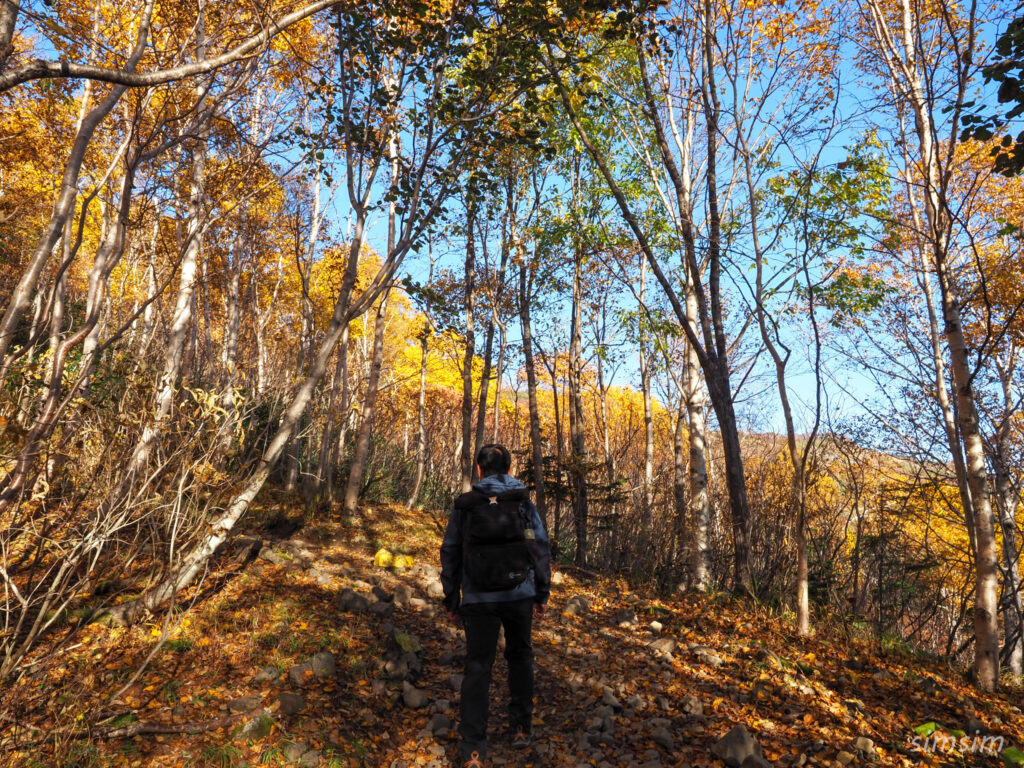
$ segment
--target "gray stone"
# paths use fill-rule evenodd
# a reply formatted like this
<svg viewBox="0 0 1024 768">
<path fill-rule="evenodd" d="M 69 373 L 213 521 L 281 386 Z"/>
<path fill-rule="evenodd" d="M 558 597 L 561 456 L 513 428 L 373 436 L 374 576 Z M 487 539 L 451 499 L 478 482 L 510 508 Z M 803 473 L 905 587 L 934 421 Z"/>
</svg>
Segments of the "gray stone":
<svg viewBox="0 0 1024 768">
<path fill-rule="evenodd" d="M 384 668 L 385 673 L 390 679 L 397 680 L 404 679 L 409 676 L 409 664 L 403 659 L 397 660 L 389 660 L 385 663 Z"/>
<path fill-rule="evenodd" d="M 316 654 L 308 661 L 314 675 L 318 678 L 327 678 L 334 677 L 336 673 L 336 658 L 331 652 L 323 651 Z"/>
<path fill-rule="evenodd" d="M 563 572 L 559 571 L 554 571 L 551 576 L 551 584 L 556 585 L 562 584 L 565 580 L 565 576 Z"/>
<path fill-rule="evenodd" d="M 965 732 L 972 735 L 977 734 L 984 734 L 988 733 L 988 728 L 983 722 L 975 717 L 969 717 L 964 728 Z"/>
<path fill-rule="evenodd" d="M 601 718 L 614 716 L 615 712 L 614 706 L 606 705 L 602 705 L 595 708 L 593 714 L 596 716 Z"/>
<path fill-rule="evenodd" d="M 406 681 L 403 685 L 402 699 L 406 706 L 412 709 L 417 709 L 426 706 L 428 702 L 428 698 L 426 693 L 416 688 Z"/>
<path fill-rule="evenodd" d="M 875 753 L 873 740 L 864 736 L 860 736 L 855 739 L 852 745 L 854 751 L 861 754 L 861 755 L 873 757 Z"/>
<path fill-rule="evenodd" d="M 317 750 L 309 750 L 300 757 L 297 764 L 303 768 L 313 768 L 320 763 L 320 752 Z"/>
<path fill-rule="evenodd" d="M 641 711 L 646 707 L 646 703 L 643 698 L 635 694 L 625 698 L 625 704 L 637 711 Z"/>
<path fill-rule="evenodd" d="M 699 661 L 704 664 L 715 668 L 719 668 L 724 664 L 724 660 L 716 654 L 712 653 L 699 653 L 697 656 Z"/>
<path fill-rule="evenodd" d="M 457 673 L 453 673 L 448 679 L 449 684 L 453 690 L 457 692 L 461 690 L 464 675 Z"/>
<path fill-rule="evenodd" d="M 288 676 L 293 685 L 300 686 L 305 685 L 314 675 L 312 668 L 309 663 L 303 663 L 291 667 L 288 672 Z"/>
<path fill-rule="evenodd" d="M 622 705 L 615 696 L 610 688 L 606 687 L 605 686 L 601 700 L 601 703 L 612 708 L 617 711 L 622 709 Z"/>
<path fill-rule="evenodd" d="M 563 613 L 573 616 L 580 616 L 589 613 L 590 609 L 589 601 L 583 595 L 578 595 L 569 599 L 566 604 Z"/>
<path fill-rule="evenodd" d="M 239 738 L 243 740 L 257 740 L 265 738 L 270 732 L 273 726 L 274 722 L 273 718 L 268 715 L 264 714 L 251 719 L 244 723 L 238 734 Z"/>
<path fill-rule="evenodd" d="M 428 598 L 440 599 L 444 597 L 444 590 L 440 581 L 434 580 L 427 585 L 426 591 Z"/>
<path fill-rule="evenodd" d="M 381 601 L 372 604 L 368 609 L 370 613 L 381 616 L 383 618 L 387 618 L 391 617 L 394 611 L 394 606 L 392 603 Z"/>
<path fill-rule="evenodd" d="M 652 650 L 658 653 L 670 653 L 676 649 L 677 645 L 676 640 L 670 637 L 663 637 L 653 641 L 649 646 Z"/>
<path fill-rule="evenodd" d="M 288 762 L 296 762 L 309 749 L 306 743 L 302 742 L 289 742 L 284 746 L 282 751 L 283 755 Z"/>
<path fill-rule="evenodd" d="M 269 665 L 260 669 L 255 676 L 255 682 L 274 682 L 281 678 L 281 673 L 278 667 L 273 665 Z"/>
<path fill-rule="evenodd" d="M 274 565 L 286 565 L 290 563 L 291 559 L 282 553 L 269 547 L 263 546 L 258 555 L 259 558 Z"/>
<path fill-rule="evenodd" d="M 428 727 L 435 735 L 441 735 L 446 734 L 451 730 L 452 724 L 450 718 L 443 714 L 439 713 L 433 716 L 429 722 Z"/>
<path fill-rule="evenodd" d="M 690 695 L 684 697 L 680 702 L 680 710 L 685 714 L 691 716 L 701 716 L 704 712 L 704 708 L 702 703 L 698 697 Z"/>
<path fill-rule="evenodd" d="M 337 602 L 339 609 L 343 611 L 358 612 L 364 611 L 368 609 L 370 603 L 366 596 L 357 592 L 350 588 L 345 588 L 339 591 Z"/>
<path fill-rule="evenodd" d="M 649 625 L 648 625 L 652 632 L 658 633 L 662 631 L 663 627 L 662 623 L 656 620 L 652 620 Z"/>
<path fill-rule="evenodd" d="M 740 724 L 735 726 L 711 748 L 712 753 L 721 759 L 732 768 L 739 768 L 749 755 L 761 755 L 761 748 L 755 737 L 747 729 L 744 725 Z"/>
<path fill-rule="evenodd" d="M 447 712 L 451 707 L 451 701 L 448 699 L 437 699 L 434 703 L 433 707 L 436 712 Z"/>
<path fill-rule="evenodd" d="M 837 753 L 836 759 L 839 763 L 844 766 L 850 765 L 855 762 L 856 758 L 853 754 L 847 751 L 843 750 Z"/>
<path fill-rule="evenodd" d="M 261 702 L 261 697 L 258 695 L 251 695 L 233 699 L 227 705 L 230 712 L 235 713 L 241 713 L 250 711 L 258 706 Z"/>
<path fill-rule="evenodd" d="M 406 605 L 413 596 L 411 587 L 407 584 L 401 583 L 395 589 L 393 600 L 396 606 L 401 607 Z"/>
<path fill-rule="evenodd" d="M 428 608 L 428 604 L 426 600 L 418 597 L 411 597 L 406 603 L 407 607 L 416 611 L 423 611 Z"/>
<path fill-rule="evenodd" d="M 315 575 L 315 580 L 318 586 L 328 587 L 332 585 L 333 579 L 328 575 L 321 571 L 317 571 Z"/>
<path fill-rule="evenodd" d="M 624 608 L 615 615 L 612 620 L 614 624 L 621 628 L 626 628 L 636 626 L 638 623 L 638 618 L 636 612 L 630 608 Z"/>
<path fill-rule="evenodd" d="M 674 740 L 672 734 L 664 727 L 657 727 L 651 734 L 651 740 L 656 744 L 669 752 L 674 751 Z"/>
<path fill-rule="evenodd" d="M 385 602 L 391 602 L 393 598 L 392 594 L 378 585 L 375 585 L 371 591 L 378 601 Z"/>
<path fill-rule="evenodd" d="M 305 700 L 302 695 L 294 693 L 283 693 L 278 697 L 279 707 L 279 711 L 284 715 L 294 715 L 301 711 L 305 705 Z"/>
</svg>

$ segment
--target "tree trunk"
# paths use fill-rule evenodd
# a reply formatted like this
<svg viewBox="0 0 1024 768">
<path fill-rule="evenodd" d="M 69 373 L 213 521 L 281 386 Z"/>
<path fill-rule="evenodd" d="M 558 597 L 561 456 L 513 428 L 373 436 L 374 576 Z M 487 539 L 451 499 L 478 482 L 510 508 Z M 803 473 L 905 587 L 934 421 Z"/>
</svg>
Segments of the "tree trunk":
<svg viewBox="0 0 1024 768">
<path fill-rule="evenodd" d="M 461 413 L 462 423 L 460 463 L 462 493 L 468 492 L 472 485 L 474 456 L 473 452 L 473 368 L 475 353 L 474 313 L 475 275 L 475 226 L 476 204 L 472 197 L 467 203 L 467 212 L 464 303 L 466 326 L 466 336 L 462 375 L 463 388 Z"/>
<path fill-rule="evenodd" d="M 383 361 L 384 338 L 387 321 L 386 317 L 388 298 L 388 292 L 384 292 L 375 317 L 373 343 L 370 366 L 361 412 L 361 417 L 358 429 L 343 502 L 343 510 L 350 515 L 355 513 L 362 485 L 369 453 L 380 377 Z"/>
<path fill-rule="evenodd" d="M 547 530 L 551 530 L 548 519 L 543 464 L 543 450 L 538 398 L 538 381 L 534 356 L 530 306 L 531 298 L 532 278 L 528 279 L 529 268 L 524 255 L 519 274 L 519 309 L 527 380 L 532 466 L 536 506 Z"/>
<path fill-rule="evenodd" d="M 576 540 L 574 563 L 580 567 L 586 567 L 588 551 L 588 504 L 586 480 L 586 447 L 583 421 L 581 333 L 582 317 L 582 277 L 583 255 L 578 243 L 574 255 L 571 331 L 568 378 L 571 451 L 571 474 L 573 486 L 573 517 Z"/>
</svg>

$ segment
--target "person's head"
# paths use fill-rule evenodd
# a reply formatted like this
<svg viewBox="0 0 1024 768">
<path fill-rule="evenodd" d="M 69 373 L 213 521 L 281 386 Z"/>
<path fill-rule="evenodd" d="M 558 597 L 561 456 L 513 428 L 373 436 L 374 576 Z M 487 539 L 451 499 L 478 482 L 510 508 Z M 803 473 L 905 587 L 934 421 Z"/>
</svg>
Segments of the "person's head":
<svg viewBox="0 0 1024 768">
<path fill-rule="evenodd" d="M 476 462 L 480 477 L 502 474 L 507 474 L 511 466 L 511 456 L 509 452 L 504 446 L 497 444 L 488 444 L 481 447 L 477 455 Z"/>
</svg>

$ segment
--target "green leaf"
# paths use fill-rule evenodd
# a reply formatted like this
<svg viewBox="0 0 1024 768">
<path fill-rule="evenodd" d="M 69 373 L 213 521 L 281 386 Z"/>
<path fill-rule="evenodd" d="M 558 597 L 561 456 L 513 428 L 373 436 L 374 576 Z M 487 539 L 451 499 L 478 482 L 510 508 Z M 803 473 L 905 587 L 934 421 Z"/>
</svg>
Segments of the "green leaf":
<svg viewBox="0 0 1024 768">
<path fill-rule="evenodd" d="M 1019 768 L 1020 766 L 1024 766 L 1024 752 L 1012 746 L 1004 749 L 1001 755 L 1007 768 Z"/>
<path fill-rule="evenodd" d="M 940 724 L 933 721 L 929 721 L 914 728 L 915 733 L 921 736 L 929 736 L 937 730 L 946 730 L 945 727 Z"/>
</svg>

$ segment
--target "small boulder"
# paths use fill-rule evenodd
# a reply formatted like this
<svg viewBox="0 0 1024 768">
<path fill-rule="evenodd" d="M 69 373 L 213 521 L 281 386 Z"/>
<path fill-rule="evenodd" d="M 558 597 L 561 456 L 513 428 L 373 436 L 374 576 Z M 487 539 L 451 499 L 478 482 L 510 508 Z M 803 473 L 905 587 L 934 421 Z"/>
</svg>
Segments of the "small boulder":
<svg viewBox="0 0 1024 768">
<path fill-rule="evenodd" d="M 313 670 L 309 663 L 303 663 L 289 667 L 288 675 L 289 679 L 293 685 L 298 686 L 305 685 L 314 675 Z"/>
<path fill-rule="evenodd" d="M 305 700 L 302 695 L 294 693 L 283 693 L 278 697 L 279 707 L 279 711 L 284 715 L 290 716 L 298 713 L 305 707 Z"/>
<path fill-rule="evenodd" d="M 670 637 L 663 637 L 655 640 L 648 646 L 657 653 L 670 653 L 674 651 L 677 646 L 676 640 Z"/>
<path fill-rule="evenodd" d="M 412 590 L 410 586 L 404 583 L 397 586 L 394 593 L 393 601 L 396 606 L 401 607 L 407 605 L 413 596 Z"/>
<path fill-rule="evenodd" d="M 269 734 L 272 729 L 274 722 L 273 718 L 268 715 L 264 714 L 251 719 L 244 723 L 238 733 L 239 740 L 257 740 L 265 738 Z"/>
<path fill-rule="evenodd" d="M 846 766 L 851 765 L 856 759 L 855 755 L 845 750 L 842 750 L 837 754 L 836 759 L 841 765 Z"/>
<path fill-rule="evenodd" d="M 426 592 L 428 597 L 436 599 L 440 599 L 444 597 L 444 590 L 440 581 L 434 580 L 427 585 Z"/>
<path fill-rule="evenodd" d="M 853 741 L 852 747 L 855 752 L 867 757 L 874 757 L 874 743 L 872 739 L 864 736 L 860 736 Z"/>
<path fill-rule="evenodd" d="M 384 668 L 385 673 L 390 679 L 397 680 L 404 679 L 409 676 L 409 667 L 407 662 L 402 658 L 397 660 L 390 660 L 385 663 Z"/>
<path fill-rule="evenodd" d="M 455 692 L 461 691 L 461 688 L 464 676 L 463 674 L 455 673 L 448 677 L 449 684 Z"/>
<path fill-rule="evenodd" d="M 663 624 L 656 620 L 654 620 L 649 623 L 649 627 L 652 632 L 657 633 L 661 632 L 663 628 Z"/>
<path fill-rule="evenodd" d="M 281 678 L 281 674 L 280 669 L 274 665 L 269 665 L 260 669 L 255 676 L 255 682 L 274 682 Z"/>
<path fill-rule="evenodd" d="M 261 702 L 261 697 L 257 695 L 251 695 L 240 697 L 228 702 L 228 707 L 229 711 L 236 714 L 250 711 L 256 708 Z"/>
<path fill-rule="evenodd" d="M 654 729 L 651 734 L 651 740 L 657 745 L 669 752 L 674 751 L 674 740 L 672 734 L 664 727 L 659 727 Z"/>
<path fill-rule="evenodd" d="M 402 696 L 404 704 L 411 709 L 417 709 L 426 706 L 428 702 L 427 694 L 423 691 L 415 687 L 406 681 L 403 684 L 403 691 Z"/>
<path fill-rule="evenodd" d="M 440 736 L 448 733 L 452 727 L 452 723 L 449 717 L 444 714 L 439 713 L 434 715 L 428 723 L 428 727 L 435 736 Z"/>
<path fill-rule="evenodd" d="M 285 744 L 282 750 L 282 754 L 287 761 L 293 763 L 299 760 L 302 755 L 308 751 L 308 747 L 306 743 L 302 742 L 290 742 Z"/>
<path fill-rule="evenodd" d="M 309 661 L 309 665 L 314 675 L 318 678 L 330 678 L 335 676 L 336 672 L 336 658 L 331 652 L 323 651 L 314 655 Z"/>
<path fill-rule="evenodd" d="M 565 576 L 563 572 L 559 571 L 554 571 L 551 576 L 551 585 L 559 585 L 565 582 Z"/>
<path fill-rule="evenodd" d="M 621 628 L 627 628 L 636 626 L 638 623 L 638 618 L 636 612 L 630 608 L 625 608 L 618 612 L 613 616 L 612 623 Z"/>
<path fill-rule="evenodd" d="M 290 563 L 291 559 L 277 550 L 265 546 L 260 549 L 258 556 L 261 559 L 274 565 L 286 565 Z"/>
<path fill-rule="evenodd" d="M 368 609 L 370 613 L 375 614 L 383 618 L 388 618 L 394 613 L 394 605 L 389 602 L 379 601 L 372 604 Z"/>
<path fill-rule="evenodd" d="M 320 762 L 320 752 L 317 750 L 309 750 L 300 757 L 297 763 L 301 768 L 315 768 Z"/>
<path fill-rule="evenodd" d="M 762 755 L 761 747 L 755 738 L 743 724 L 737 724 L 711 748 L 711 752 L 732 768 L 739 768 L 750 755 Z"/>
<path fill-rule="evenodd" d="M 577 595 L 568 600 L 563 611 L 564 614 L 572 616 L 581 616 L 589 613 L 590 607 L 589 601 L 581 595 Z"/>
<path fill-rule="evenodd" d="M 685 714 L 694 717 L 704 715 L 704 708 L 700 699 L 695 696 L 689 695 L 682 698 L 680 702 L 680 710 Z"/>
<path fill-rule="evenodd" d="M 621 702 L 617 699 L 610 688 L 606 687 L 605 686 L 601 700 L 602 704 L 611 708 L 616 711 L 621 710 L 622 706 Z"/>
</svg>

